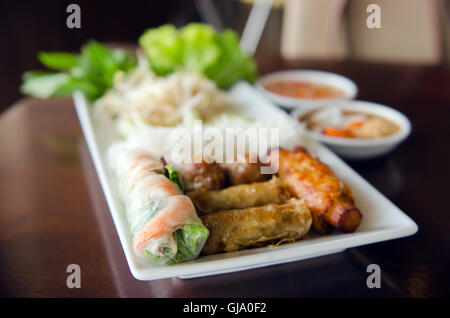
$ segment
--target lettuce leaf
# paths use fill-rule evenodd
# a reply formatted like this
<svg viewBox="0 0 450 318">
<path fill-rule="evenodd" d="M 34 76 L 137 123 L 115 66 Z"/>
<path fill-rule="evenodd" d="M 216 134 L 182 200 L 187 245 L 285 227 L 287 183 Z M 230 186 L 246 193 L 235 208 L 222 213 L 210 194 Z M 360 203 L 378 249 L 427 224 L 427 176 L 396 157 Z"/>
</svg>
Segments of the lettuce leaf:
<svg viewBox="0 0 450 318">
<path fill-rule="evenodd" d="M 145 251 L 146 256 L 153 262 L 161 265 L 178 263 L 192 260 L 198 257 L 205 242 L 208 237 L 209 233 L 208 229 L 201 224 L 187 224 L 173 233 L 177 246 L 177 253 L 172 258 L 170 255 L 171 250 L 163 248 L 161 252 L 163 255 L 157 255 L 153 254 L 148 251 Z"/>
<path fill-rule="evenodd" d="M 174 232 L 174 237 L 177 243 L 177 253 L 173 260 L 176 263 L 194 259 L 197 257 L 201 250 L 201 249 L 209 234 L 208 229 L 204 225 L 200 224 L 186 224 L 181 228 Z"/>
<path fill-rule="evenodd" d="M 149 61 L 150 67 L 159 75 L 165 75 L 174 71 L 176 66 L 177 65 L 181 64 L 182 58 L 182 42 L 178 33 L 175 27 L 171 25 L 163 25 L 162 27 L 147 30 L 139 39 L 140 46 L 144 49 Z"/>
<path fill-rule="evenodd" d="M 192 23 L 181 29 L 180 36 L 183 42 L 183 58 L 182 62 L 185 69 L 192 71 L 196 71 L 202 73 L 209 67 L 217 62 L 221 54 L 221 49 L 219 45 L 216 41 L 216 31 L 210 26 L 198 23 Z"/>
<path fill-rule="evenodd" d="M 252 58 L 247 56 L 240 50 L 237 34 L 229 29 L 220 34 L 210 26 L 202 23 L 193 23 L 177 30 L 173 25 L 164 25 L 160 27 L 148 30 L 140 37 L 139 42 L 145 53 L 149 61 L 150 66 L 155 73 L 159 75 L 165 75 L 175 71 L 176 69 L 181 68 L 201 73 L 216 82 L 217 86 L 221 88 L 228 88 L 238 80 L 243 79 L 253 83 L 257 77 L 256 64 Z"/>
<path fill-rule="evenodd" d="M 257 78 L 256 64 L 252 58 L 248 57 L 240 50 L 239 43 L 236 33 L 230 30 L 225 30 L 217 39 L 222 49 L 222 53 L 219 60 L 208 68 L 205 73 L 210 79 L 214 80 L 219 87 L 225 88 L 230 86 L 239 80 L 243 79 L 253 83 Z"/>
</svg>

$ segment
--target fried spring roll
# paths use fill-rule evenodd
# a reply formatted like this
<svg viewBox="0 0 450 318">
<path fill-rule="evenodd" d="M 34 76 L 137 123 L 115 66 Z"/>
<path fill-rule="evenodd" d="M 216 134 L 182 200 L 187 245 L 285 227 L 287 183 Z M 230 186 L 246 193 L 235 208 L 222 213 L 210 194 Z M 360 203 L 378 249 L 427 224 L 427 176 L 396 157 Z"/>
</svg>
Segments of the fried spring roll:
<svg viewBox="0 0 450 318">
<path fill-rule="evenodd" d="M 291 151 L 279 150 L 279 169 L 278 174 L 283 183 L 293 196 L 304 200 L 311 212 L 313 217 L 313 228 L 320 233 L 325 233 L 330 225 L 344 232 L 353 232 L 359 225 L 362 218 L 361 212 L 355 207 L 353 197 L 350 189 L 339 180 L 328 166 L 322 163 L 317 159 L 309 156 L 304 148 L 299 148 L 295 151 Z"/>
<path fill-rule="evenodd" d="M 239 209 L 260 206 L 271 203 L 281 204 L 285 202 L 290 196 L 289 192 L 283 188 L 281 181 L 278 178 L 274 177 L 269 181 L 235 186 L 217 191 L 211 191 L 199 190 L 191 192 L 187 194 L 191 199 L 196 207 L 199 215 L 204 215 L 224 210 Z"/>
<path fill-rule="evenodd" d="M 251 247 L 257 247 L 270 243 L 279 242 L 282 240 L 297 240 L 305 236 L 309 230 L 312 222 L 310 211 L 304 203 L 300 200 L 292 198 L 286 203 L 281 205 L 277 204 L 268 204 L 263 206 L 244 209 L 226 210 L 211 214 L 201 217 L 203 223 L 209 230 L 210 234 L 202 250 L 202 254 L 211 254 L 235 251 Z"/>
</svg>

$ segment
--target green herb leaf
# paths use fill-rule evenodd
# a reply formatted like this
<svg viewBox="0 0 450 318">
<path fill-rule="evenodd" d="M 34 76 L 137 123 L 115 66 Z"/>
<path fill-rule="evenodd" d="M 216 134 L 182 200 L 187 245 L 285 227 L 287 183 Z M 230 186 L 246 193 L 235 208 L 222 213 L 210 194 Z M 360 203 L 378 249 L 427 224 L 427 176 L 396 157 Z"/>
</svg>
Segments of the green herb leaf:
<svg viewBox="0 0 450 318">
<path fill-rule="evenodd" d="M 23 94 L 32 96 L 40 98 L 48 98 L 54 95 L 57 90 L 70 79 L 69 75 L 65 73 L 54 73 L 32 72 L 28 72 L 24 74 L 24 81 L 20 89 Z"/>
<path fill-rule="evenodd" d="M 38 60 L 45 66 L 51 69 L 62 71 L 68 70 L 78 64 L 78 56 L 74 54 L 70 53 L 62 52 L 40 52 L 38 55 Z"/>
<path fill-rule="evenodd" d="M 173 182 L 178 185 L 182 192 L 183 190 L 184 192 L 184 188 L 182 184 L 181 178 L 179 174 L 172 166 L 168 165 L 166 165 L 165 168 L 167 170 L 168 174 L 168 178 Z"/>
<path fill-rule="evenodd" d="M 75 90 L 80 90 L 91 100 L 97 99 L 107 92 L 113 86 L 115 73 L 119 71 L 127 72 L 135 67 L 136 63 L 135 57 L 126 51 L 120 49 L 112 50 L 101 44 L 95 41 L 91 41 L 82 47 L 80 56 L 71 53 L 57 52 L 42 52 L 38 55 L 38 59 L 46 66 L 52 69 L 65 71 L 61 73 L 54 73 L 39 71 L 24 73 L 24 82 L 21 88 L 21 92 L 28 95 L 44 98 L 59 96 L 70 96 Z"/>
<path fill-rule="evenodd" d="M 110 50 L 96 41 L 91 41 L 81 48 L 80 62 L 80 66 L 83 72 L 83 76 L 91 82 L 99 87 L 99 89 L 105 90 L 113 85 L 113 77 L 115 72 L 119 69 Z"/>
<path fill-rule="evenodd" d="M 93 100 L 101 96 L 103 92 L 95 85 L 91 82 L 84 78 L 70 77 L 66 82 L 62 84 L 57 88 L 53 94 L 53 96 L 71 96 L 75 91 L 79 91 L 83 92 L 88 99 Z"/>
</svg>

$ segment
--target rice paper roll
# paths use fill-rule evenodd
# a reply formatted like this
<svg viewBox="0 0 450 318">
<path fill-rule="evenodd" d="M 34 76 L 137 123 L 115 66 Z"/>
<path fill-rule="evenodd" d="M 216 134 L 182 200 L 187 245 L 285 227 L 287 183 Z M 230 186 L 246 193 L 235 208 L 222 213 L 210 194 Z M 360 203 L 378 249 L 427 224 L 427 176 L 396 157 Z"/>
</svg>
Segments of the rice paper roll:
<svg viewBox="0 0 450 318">
<path fill-rule="evenodd" d="M 260 206 L 272 203 L 280 204 L 286 202 L 290 196 L 288 191 L 283 188 L 282 183 L 278 178 L 274 177 L 269 181 L 263 182 L 259 182 L 251 184 L 239 185 L 216 191 L 208 191 L 200 190 L 191 192 L 187 194 L 192 200 L 197 209 L 198 213 L 202 215 L 213 213 L 223 210 L 239 209 Z"/>
<path fill-rule="evenodd" d="M 197 215 L 190 198 L 184 195 L 178 185 L 162 174 L 164 167 L 160 160 L 144 151 L 133 151 L 115 152 L 114 162 L 117 174 L 120 181 L 120 189 L 125 207 L 127 219 L 129 223 L 133 237 L 133 248 L 136 254 L 158 264 L 167 264 L 181 262 L 195 259 L 199 254 L 208 236 L 208 230 Z"/>
<path fill-rule="evenodd" d="M 253 247 L 257 247 L 286 240 L 297 240 L 305 236 L 311 227 L 312 219 L 309 209 L 301 200 L 292 198 L 284 204 L 268 204 L 263 206 L 244 209 L 227 210 L 207 215 L 201 217 L 202 221 L 209 230 L 210 234 L 203 248 L 202 253 L 207 254 L 213 254 L 223 252 L 230 252 Z"/>
</svg>

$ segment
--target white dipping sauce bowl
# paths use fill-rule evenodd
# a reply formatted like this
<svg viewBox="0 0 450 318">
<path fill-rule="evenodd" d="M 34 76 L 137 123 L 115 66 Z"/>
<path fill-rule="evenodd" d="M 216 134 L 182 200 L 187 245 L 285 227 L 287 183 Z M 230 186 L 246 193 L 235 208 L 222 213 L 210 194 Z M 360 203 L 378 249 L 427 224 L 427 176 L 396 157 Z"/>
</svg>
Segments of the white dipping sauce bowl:
<svg viewBox="0 0 450 318">
<path fill-rule="evenodd" d="M 361 160 L 375 158 L 386 154 L 391 151 L 409 136 L 411 129 L 411 123 L 407 117 L 395 109 L 382 105 L 370 102 L 356 100 L 330 104 L 329 107 L 337 107 L 345 111 L 359 112 L 378 116 L 389 120 L 399 126 L 399 130 L 395 133 L 391 135 L 379 138 L 368 139 L 354 138 L 334 137 L 325 135 L 320 132 L 309 130 L 305 131 L 314 138 L 327 146 L 343 158 L 355 160 Z M 297 109 L 290 114 L 297 119 L 306 115 L 314 110 Z"/>
<path fill-rule="evenodd" d="M 270 73 L 261 77 L 256 84 L 256 87 L 269 99 L 276 104 L 290 109 L 294 108 L 309 109 L 307 110 L 318 108 L 333 101 L 354 99 L 358 93 L 358 89 L 355 83 L 349 79 L 343 76 L 329 72 L 309 70 L 290 70 L 284 71 Z M 319 98 L 313 99 L 289 97 L 272 92 L 266 89 L 265 86 L 270 83 L 280 81 L 290 81 L 290 80 L 311 82 L 315 84 L 326 85 L 342 90 L 344 93 L 344 97 L 332 98 Z"/>
</svg>

